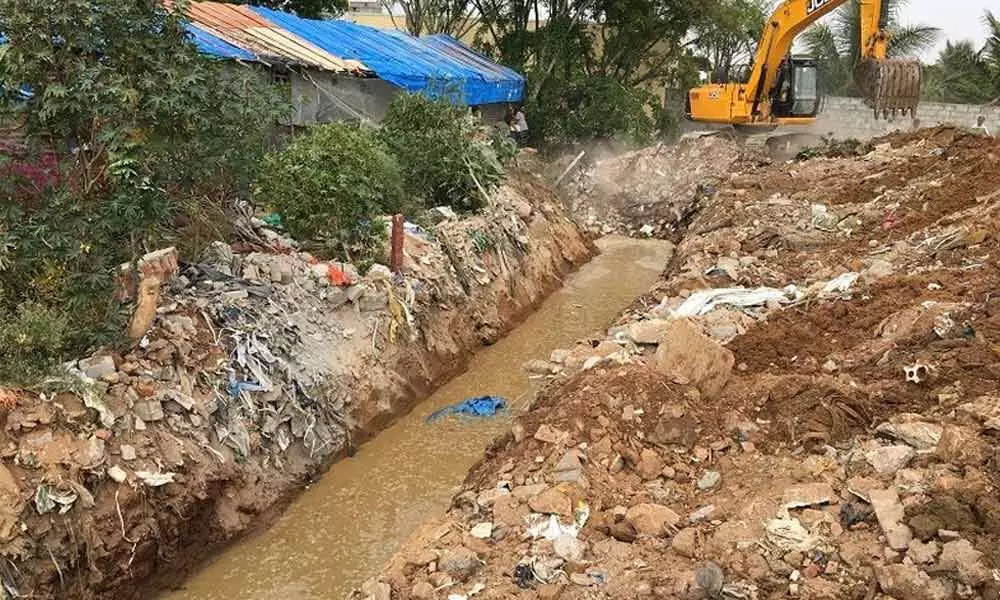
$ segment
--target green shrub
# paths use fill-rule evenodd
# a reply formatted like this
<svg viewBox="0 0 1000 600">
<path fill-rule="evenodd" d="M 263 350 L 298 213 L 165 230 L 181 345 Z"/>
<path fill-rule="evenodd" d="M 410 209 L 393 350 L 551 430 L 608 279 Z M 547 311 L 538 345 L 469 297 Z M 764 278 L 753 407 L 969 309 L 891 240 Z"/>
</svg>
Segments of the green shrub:
<svg viewBox="0 0 1000 600">
<path fill-rule="evenodd" d="M 433 100 L 421 95 L 403 94 L 393 100 L 382 123 L 380 135 L 399 163 L 408 190 L 422 200 L 427 208 L 446 204 L 459 211 L 479 210 L 485 203 L 484 194 L 499 185 L 504 175 L 504 168 L 494 144 L 495 136 L 463 107 L 454 105 L 442 100 Z"/>
<path fill-rule="evenodd" d="M 375 221 L 380 215 L 397 212 L 404 208 L 402 179 L 398 165 L 373 130 L 350 124 L 337 123 L 318 126 L 292 141 L 284 150 L 267 155 L 258 181 L 259 199 L 283 215 L 285 227 L 299 240 L 319 242 L 330 253 L 346 252 L 346 258 L 356 260 L 367 257 L 385 234 L 385 227 Z"/>
<path fill-rule="evenodd" d="M 22 384 L 32 383 L 45 375 L 62 360 L 62 351 L 66 344 L 70 326 L 70 317 L 66 312 L 33 302 L 23 303 L 15 312 L 10 313 L 0 310 L 0 381 Z"/>
</svg>

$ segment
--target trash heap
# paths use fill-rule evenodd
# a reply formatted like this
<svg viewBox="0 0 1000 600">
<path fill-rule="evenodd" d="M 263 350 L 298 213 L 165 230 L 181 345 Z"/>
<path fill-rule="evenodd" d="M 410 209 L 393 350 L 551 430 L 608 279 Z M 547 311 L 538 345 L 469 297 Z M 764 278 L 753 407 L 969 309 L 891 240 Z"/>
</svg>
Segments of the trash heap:
<svg viewBox="0 0 1000 600">
<path fill-rule="evenodd" d="M 1000 142 L 953 129 L 938 129 L 878 140 L 868 154 L 748 167 L 734 174 L 694 214 L 663 280 L 604 334 L 525 365 L 531 376 L 550 378 L 546 389 L 470 472 L 446 516 L 425 526 L 354 598 L 491 598 L 844 599 L 948 600 L 1000 598 L 1000 347 L 1000 312 L 994 292 L 1000 281 Z"/>
<path fill-rule="evenodd" d="M 753 155 L 720 135 L 685 139 L 675 145 L 662 144 L 585 164 L 566 185 L 574 214 L 592 233 L 604 235 L 614 233 L 640 237 L 673 238 L 683 227 L 702 199 L 712 195 L 713 190 L 726 180 L 737 164 L 752 160 Z"/>
<path fill-rule="evenodd" d="M 282 232 L 279 216 L 243 217 L 234 224 L 241 241 L 213 243 L 200 258 L 179 256 L 169 248 L 139 260 L 137 276 L 124 264 L 122 297 L 138 296 L 136 345 L 125 352 L 105 350 L 67 365 L 63 374 L 35 390 L 0 390 L 0 401 L 6 416 L 6 442 L 0 474 L 1 502 L 0 551 L 10 560 L 0 567 L 2 586 L 12 598 L 140 598 L 150 576 L 186 568 L 269 513 L 365 437 L 370 436 L 459 369 L 475 346 L 496 339 L 524 309 L 556 287 L 564 274 L 588 258 L 593 249 L 563 212 L 556 196 L 529 174 L 520 173 L 497 191 L 484 213 L 460 218 L 446 209 L 438 210 L 438 222 L 425 228 L 407 222 L 402 272 L 394 273 L 379 263 L 361 271 L 350 263 L 319 260 Z"/>
</svg>

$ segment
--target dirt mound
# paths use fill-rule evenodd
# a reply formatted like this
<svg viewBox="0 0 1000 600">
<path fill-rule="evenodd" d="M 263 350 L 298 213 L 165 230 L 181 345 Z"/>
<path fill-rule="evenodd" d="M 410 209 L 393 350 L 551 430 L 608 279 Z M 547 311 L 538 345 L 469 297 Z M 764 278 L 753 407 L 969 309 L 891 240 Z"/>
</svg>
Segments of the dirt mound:
<svg viewBox="0 0 1000 600">
<path fill-rule="evenodd" d="M 553 355 L 554 380 L 533 407 L 473 470 L 445 519 L 413 539 L 376 580 L 395 600 L 475 593 L 479 598 L 724 598 L 909 599 L 997 598 L 1000 593 L 999 551 L 1000 419 L 1000 305 L 993 296 L 1000 282 L 1000 242 L 995 234 L 1000 197 L 1000 144 L 956 129 L 941 128 L 880 139 L 865 156 L 823 157 L 782 164 L 743 164 L 692 208 L 665 279 L 607 331 L 607 338 Z M 724 345 L 735 359 L 721 394 L 705 395 L 697 388 L 700 373 L 664 369 L 656 357 L 680 339 L 671 337 L 673 320 L 684 317 L 700 332 L 699 344 Z M 466 572 L 438 568 L 460 548 L 476 560 Z"/>
</svg>

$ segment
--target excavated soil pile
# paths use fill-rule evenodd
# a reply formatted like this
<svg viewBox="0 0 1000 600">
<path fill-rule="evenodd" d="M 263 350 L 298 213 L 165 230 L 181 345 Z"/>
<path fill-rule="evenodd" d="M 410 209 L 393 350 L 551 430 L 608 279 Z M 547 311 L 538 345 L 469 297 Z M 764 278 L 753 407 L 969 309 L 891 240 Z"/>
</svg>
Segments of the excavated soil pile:
<svg viewBox="0 0 1000 600">
<path fill-rule="evenodd" d="M 700 202 L 664 279 L 602 336 L 550 356 L 553 377 L 547 389 L 472 471 L 445 518 L 428 524 L 356 598 L 565 598 L 774 599 L 778 598 L 935 600 L 1000 598 L 1000 385 L 1000 237 L 1000 142 L 953 129 L 939 129 L 878 140 L 873 151 L 861 157 L 818 158 L 777 165 L 749 165 Z"/>
<path fill-rule="evenodd" d="M 268 224 L 257 220 L 236 223 L 247 241 L 232 246 L 218 241 L 200 261 L 188 256 L 162 298 L 155 324 L 135 349 L 125 355 L 106 352 L 72 363 L 63 380 L 52 381 L 41 391 L 0 390 L 5 411 L 0 472 L 0 579 L 3 597 L 115 599 L 143 598 L 160 584 L 170 584 L 210 552 L 252 527 L 266 525 L 295 493 L 365 438 L 373 435 L 463 368 L 478 345 L 494 341 L 561 284 L 562 277 L 595 251 L 564 212 L 559 198 L 531 174 L 519 173 L 497 192 L 484 215 L 447 219 L 427 230 L 407 225 L 403 276 L 377 264 L 362 276 L 350 265 L 319 262 Z"/>
</svg>

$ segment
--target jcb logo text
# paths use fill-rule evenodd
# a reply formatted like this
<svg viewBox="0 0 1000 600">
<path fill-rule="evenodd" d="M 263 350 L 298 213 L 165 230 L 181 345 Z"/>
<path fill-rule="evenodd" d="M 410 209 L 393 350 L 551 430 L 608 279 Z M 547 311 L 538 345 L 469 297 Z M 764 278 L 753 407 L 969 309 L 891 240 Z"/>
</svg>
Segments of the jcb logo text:
<svg viewBox="0 0 1000 600">
<path fill-rule="evenodd" d="M 807 14 L 811 13 L 818 9 L 829 2 L 831 0 L 808 0 Z"/>
</svg>

